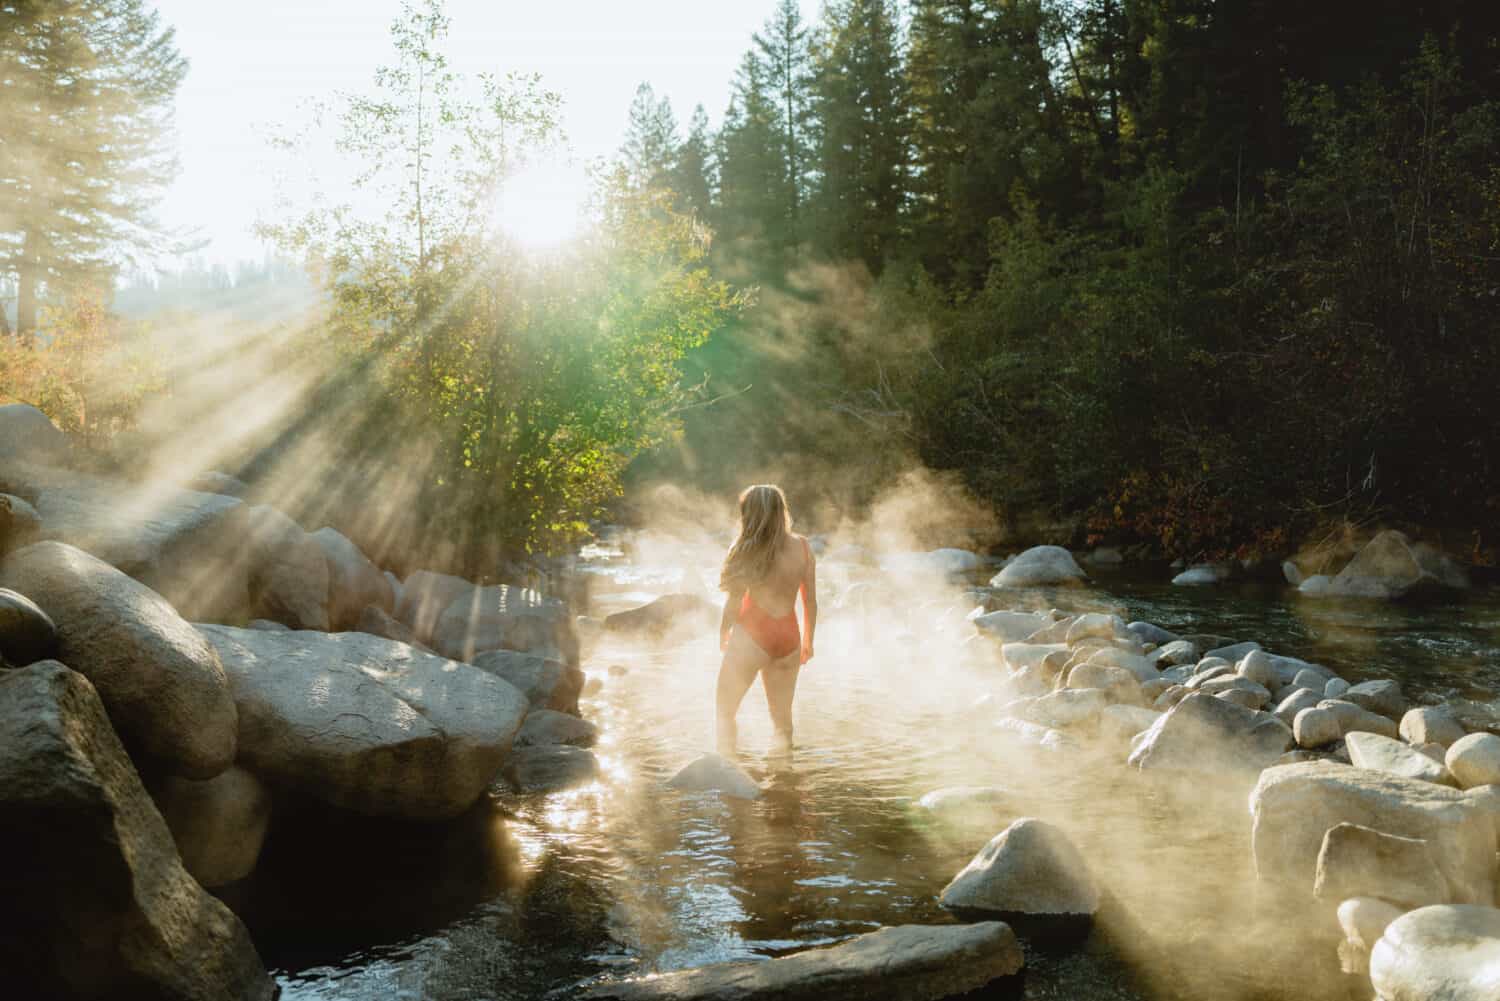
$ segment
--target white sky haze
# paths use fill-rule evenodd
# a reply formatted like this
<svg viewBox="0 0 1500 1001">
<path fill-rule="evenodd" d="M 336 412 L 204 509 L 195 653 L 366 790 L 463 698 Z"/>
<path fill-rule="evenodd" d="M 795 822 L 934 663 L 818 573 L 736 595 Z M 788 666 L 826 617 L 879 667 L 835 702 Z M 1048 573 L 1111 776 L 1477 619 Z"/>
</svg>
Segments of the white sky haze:
<svg viewBox="0 0 1500 1001">
<path fill-rule="evenodd" d="M 192 65 L 178 95 L 176 121 L 182 172 L 161 203 L 160 218 L 170 227 L 195 229 L 212 242 L 196 255 L 213 264 L 259 258 L 265 250 L 249 231 L 257 219 L 273 212 L 272 157 L 265 142 L 267 125 L 296 123 L 305 100 L 369 88 L 374 68 L 392 60 L 388 28 L 402 8 L 398 0 L 156 0 L 162 19 L 176 28 L 178 47 Z M 514 2 L 510 0 L 448 0 L 451 33 L 447 47 L 451 67 L 460 74 L 540 72 L 545 86 L 563 97 L 563 124 L 578 164 L 556 164 L 521 179 L 510 194 L 522 238 L 540 239 L 549 225 L 562 226 L 583 191 L 582 160 L 613 154 L 621 142 L 630 100 L 642 79 L 669 98 L 683 126 L 700 101 L 716 124 L 727 104 L 733 74 L 754 33 L 773 12 L 775 0 L 742 3 L 718 0 L 570 0 L 564 3 Z M 809 24 L 816 19 L 817 0 L 801 0 Z"/>
</svg>

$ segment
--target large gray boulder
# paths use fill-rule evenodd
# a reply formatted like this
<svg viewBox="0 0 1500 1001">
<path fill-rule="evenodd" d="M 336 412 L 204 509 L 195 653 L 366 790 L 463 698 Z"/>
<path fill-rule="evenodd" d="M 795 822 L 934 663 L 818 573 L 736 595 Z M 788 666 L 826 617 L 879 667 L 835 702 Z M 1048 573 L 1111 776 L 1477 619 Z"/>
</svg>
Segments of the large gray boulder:
<svg viewBox="0 0 1500 1001">
<path fill-rule="evenodd" d="M 48 541 L 11 553 L 0 564 L 0 584 L 28 595 L 52 619 L 58 632 L 57 655 L 92 682 L 121 737 L 172 773 L 192 778 L 210 778 L 229 767 L 236 755 L 236 710 L 225 673 L 214 650 L 158 593 L 88 554 L 65 544 Z"/>
<path fill-rule="evenodd" d="M 247 568 L 250 604 L 253 616 L 283 623 L 292 629 L 328 630 L 330 626 L 329 608 L 330 576 L 328 561 L 319 542 L 283 513 L 267 505 L 245 508 L 236 520 L 249 561 Z"/>
<path fill-rule="evenodd" d="M 983 913 L 1038 916 L 1093 916 L 1099 905 L 1100 893 L 1082 856 L 1060 829 L 1035 818 L 1019 818 L 997 836 L 940 892 L 940 905 L 961 914 Z"/>
<path fill-rule="evenodd" d="M 1408 710 L 1402 717 L 1399 724 L 1400 737 L 1413 745 L 1436 743 L 1446 748 L 1465 736 L 1465 729 L 1452 712 L 1444 708 L 1423 706 Z"/>
<path fill-rule="evenodd" d="M 244 927 L 227 908 L 204 891 L 183 868 L 168 831 L 110 725 L 96 691 L 83 676 L 55 662 L 44 662 L 0 675 L 0 853 L 12 862 L 0 869 L 0 959 L 6 971 L 6 996 L 17 998 L 152 998 L 167 1001 L 269 1001 L 276 992 Z"/>
<path fill-rule="evenodd" d="M 593 753 L 585 748 L 563 744 L 546 744 L 518 747 L 508 756 L 503 768 L 504 777 L 516 791 L 526 794 L 557 792 L 592 782 L 598 775 L 598 762 Z"/>
<path fill-rule="evenodd" d="M 453 602 L 477 589 L 477 585 L 460 577 L 423 570 L 412 572 L 403 582 L 394 617 L 412 628 L 420 641 L 430 645 L 440 617 Z"/>
<path fill-rule="evenodd" d="M 355 544 L 332 527 L 323 527 L 309 536 L 321 547 L 327 564 L 328 582 L 328 613 L 330 628 L 339 631 L 355 629 L 365 608 L 371 606 L 387 613 L 394 612 L 395 602 L 392 586 L 381 570 L 375 566 Z"/>
<path fill-rule="evenodd" d="M 643 606 L 611 614 L 604 618 L 604 631 L 634 638 L 661 641 L 677 635 L 711 632 L 719 614 L 719 607 L 700 595 L 685 593 L 674 593 L 661 596 Z"/>
<path fill-rule="evenodd" d="M 453 600 L 438 619 L 431 645 L 440 653 L 456 660 L 473 661 L 479 654 L 496 650 L 508 650 L 552 657 L 575 667 L 579 662 L 579 642 L 572 618 L 562 601 L 544 596 L 533 590 L 509 585 L 495 585 L 475 589 Z"/>
<path fill-rule="evenodd" d="M 1415 598 L 1428 594 L 1467 590 L 1469 583 L 1467 575 L 1455 561 L 1429 546 L 1413 542 L 1400 531 L 1388 530 L 1380 533 L 1361 549 L 1347 566 L 1329 582 L 1323 593 L 1328 595 L 1393 600 Z"/>
<path fill-rule="evenodd" d="M 419 651 L 407 645 L 360 633 L 272 632 L 202 624 L 198 628 L 218 652 L 230 680 L 239 713 L 241 762 L 268 781 L 336 806 L 362 813 L 422 820 L 446 819 L 463 812 L 476 801 L 500 768 L 528 709 L 525 696 L 508 683 L 473 667 Z"/>
<path fill-rule="evenodd" d="M 1339 697 L 1360 706 L 1368 711 L 1382 715 L 1394 721 L 1399 721 L 1408 710 L 1408 702 L 1397 682 L 1387 679 L 1381 679 L 1353 684 Z"/>
<path fill-rule="evenodd" d="M 351 631 L 364 633 L 411 645 L 426 652 L 433 652 L 417 638 L 412 628 L 376 606 L 365 606 Z"/>
<path fill-rule="evenodd" d="M 505 650 L 495 650 L 474 657 L 473 666 L 507 682 L 522 692 L 533 709 L 549 709 L 576 715 L 584 678 L 581 670 L 569 666 L 560 660 L 539 655 Z"/>
<path fill-rule="evenodd" d="M 1194 692 L 1175 704 L 1136 739 L 1128 764 L 1145 771 L 1218 773 L 1255 772 L 1273 762 L 1293 744 L 1291 730 L 1272 715 L 1255 711 L 1201 692 Z"/>
<path fill-rule="evenodd" d="M 1381 1001 L 1491 1001 L 1500 996 L 1500 909 L 1488 906 L 1436 905 L 1413 910 L 1390 923 L 1370 954 L 1370 979 Z"/>
<path fill-rule="evenodd" d="M 0 587 L 0 661 L 16 666 L 22 666 L 51 657 L 56 653 L 57 635 L 55 624 L 33 601 L 13 590 Z"/>
<path fill-rule="evenodd" d="M 1460 786 L 1467 789 L 1485 785 L 1500 784 L 1500 737 L 1486 732 L 1480 732 L 1467 735 L 1455 741 L 1446 751 L 1445 764 Z"/>
<path fill-rule="evenodd" d="M 878 998 L 882 1001 L 934 1001 L 974 993 L 991 982 L 1020 972 L 1025 958 L 1012 929 L 998 921 L 970 925 L 908 926 L 887 927 L 837 944 L 767 961 L 727 963 L 592 986 L 581 993 L 584 1001 L 847 1001 L 851 998 Z"/>
<path fill-rule="evenodd" d="M 991 579 L 991 586 L 1001 588 L 1031 587 L 1080 584 L 1087 580 L 1086 575 L 1066 549 L 1056 546 L 1044 545 L 1028 549 L 1015 557 L 997 574 Z"/>
<path fill-rule="evenodd" d="M 271 794 L 262 782 L 244 768 L 232 767 L 214 778 L 202 781 L 166 776 L 151 783 L 150 794 L 172 834 L 184 867 L 204 887 L 218 887 L 248 876 L 256 866 L 271 818 Z"/>
<path fill-rule="evenodd" d="M 1349 823 L 1340 823 L 1326 831 L 1317 861 L 1314 895 L 1326 901 L 1336 902 L 1355 897 L 1377 897 L 1408 909 L 1450 901 L 1446 882 L 1425 840 L 1395 836 L 1371 828 Z"/>
<path fill-rule="evenodd" d="M 1496 830 L 1487 810 L 1458 790 L 1424 781 L 1323 761 L 1281 765 L 1264 770 L 1251 796 L 1252 847 L 1258 879 L 1297 894 L 1310 894 L 1314 888 L 1317 862 L 1326 831 L 1344 822 L 1402 837 L 1425 840 L 1455 902 L 1493 901 L 1495 890 Z"/>
<path fill-rule="evenodd" d="M 0 406 L 0 460 L 9 461 L 22 460 L 61 464 L 67 460 L 70 446 L 67 438 L 41 410 L 27 404 L 14 403 Z"/>
</svg>

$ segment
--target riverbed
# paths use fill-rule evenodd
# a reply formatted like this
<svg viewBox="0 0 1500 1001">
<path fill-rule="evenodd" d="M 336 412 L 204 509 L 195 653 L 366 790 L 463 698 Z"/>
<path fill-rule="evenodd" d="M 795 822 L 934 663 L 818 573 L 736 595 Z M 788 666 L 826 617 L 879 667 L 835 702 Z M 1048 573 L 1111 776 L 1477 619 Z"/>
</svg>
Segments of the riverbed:
<svg viewBox="0 0 1500 1001">
<path fill-rule="evenodd" d="M 1231 790 L 1192 793 L 1150 785 L 1122 766 L 1123 754 L 1050 763 L 1022 755 L 994 735 L 998 677 L 960 664 L 972 598 L 957 584 L 929 598 L 892 605 L 878 595 L 844 609 L 826 608 L 817 657 L 803 672 L 797 699 L 797 748 L 790 756 L 767 755 L 771 737 L 760 688 L 752 689 L 740 713 L 744 766 L 768 791 L 755 803 L 666 790 L 664 779 L 712 744 L 712 699 L 718 652 L 711 633 L 662 651 L 603 640 L 589 650 L 584 669 L 604 683 L 581 707 L 600 728 L 600 779 L 585 787 L 543 797 L 517 798 L 500 789 L 450 830 L 327 826 L 315 846 L 273 835 L 253 883 L 232 893 L 287 999 L 506 999 L 560 997 L 593 980 L 782 954 L 892 924 L 952 921 L 935 903 L 939 890 L 993 834 L 1018 815 L 1040 816 L 1067 829 L 1107 893 L 1099 918 L 1082 940 L 1030 939 L 1021 996 L 1030 999 L 1260 999 L 1352 996 L 1329 947 L 1277 926 L 1254 891 L 1243 797 Z M 1270 649 L 1320 661 L 1349 678 L 1396 677 L 1418 701 L 1455 700 L 1484 713 L 1500 687 L 1500 599 L 1484 591 L 1465 603 L 1412 609 L 1318 603 L 1269 587 L 1171 588 L 1164 567 L 1141 571 L 1098 571 L 1088 592 L 1036 595 L 1034 602 L 1108 609 L 1175 629 L 1259 640 Z M 606 551 L 589 565 L 595 614 L 627 607 L 682 584 L 672 566 L 635 566 Z M 992 815 L 944 817 L 917 805 L 929 791 L 968 784 L 1003 788 Z"/>
</svg>

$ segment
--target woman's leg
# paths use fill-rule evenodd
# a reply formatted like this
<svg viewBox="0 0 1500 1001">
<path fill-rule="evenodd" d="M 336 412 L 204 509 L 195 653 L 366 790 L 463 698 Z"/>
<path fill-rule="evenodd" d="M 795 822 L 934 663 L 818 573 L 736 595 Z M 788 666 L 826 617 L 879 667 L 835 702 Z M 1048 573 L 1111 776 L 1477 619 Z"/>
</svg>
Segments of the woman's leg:
<svg viewBox="0 0 1500 1001">
<path fill-rule="evenodd" d="M 716 702 L 716 747 L 721 755 L 732 756 L 737 748 L 737 726 L 735 718 L 744 696 L 753 683 L 756 673 L 769 664 L 769 658 L 741 627 L 736 626 L 732 632 L 722 661 L 717 683 Z"/>
<path fill-rule="evenodd" d="M 792 744 L 793 722 L 792 706 L 800 670 L 800 652 L 778 660 L 763 669 L 761 675 L 769 712 L 775 733 L 775 743 L 778 748 L 789 750 Z"/>
</svg>

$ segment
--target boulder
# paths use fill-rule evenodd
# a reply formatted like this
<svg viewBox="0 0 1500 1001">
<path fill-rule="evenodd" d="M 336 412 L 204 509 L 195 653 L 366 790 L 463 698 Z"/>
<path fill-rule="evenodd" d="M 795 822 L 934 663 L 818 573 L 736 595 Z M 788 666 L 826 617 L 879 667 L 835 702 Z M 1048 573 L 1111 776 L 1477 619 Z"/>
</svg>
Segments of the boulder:
<svg viewBox="0 0 1500 1001">
<path fill-rule="evenodd" d="M 204 887 L 218 887 L 248 876 L 256 866 L 271 817 L 271 794 L 262 782 L 244 768 L 232 767 L 209 780 L 196 780 L 165 776 L 149 785 L 151 796 L 171 832 L 184 867 Z"/>
<path fill-rule="evenodd" d="M 1408 703 L 1397 682 L 1390 680 L 1375 680 L 1352 685 L 1340 697 L 1370 711 L 1386 717 L 1394 721 L 1399 721 L 1407 711 Z"/>
<path fill-rule="evenodd" d="M 1340 698 L 1349 691 L 1352 686 L 1348 681 L 1342 678 L 1335 677 L 1326 680 L 1323 687 L 1324 696 L 1328 698 Z"/>
<path fill-rule="evenodd" d="M 631 637 L 660 641 L 674 635 L 711 633 L 719 615 L 721 607 L 696 594 L 675 593 L 662 596 L 643 606 L 608 615 L 604 620 L 604 631 Z"/>
<path fill-rule="evenodd" d="M 1325 747 L 1339 741 L 1343 735 L 1343 730 L 1337 715 L 1328 709 L 1316 706 L 1300 710 L 1295 715 L 1292 726 L 1295 742 L 1299 748 L 1310 750 Z"/>
<path fill-rule="evenodd" d="M 451 602 L 438 619 L 431 645 L 438 652 L 453 659 L 473 662 L 479 654 L 499 650 L 533 653 L 561 660 L 573 667 L 579 663 L 579 640 L 567 608 L 560 600 L 546 597 L 533 590 L 506 585 L 495 585 L 475 589 Z"/>
<path fill-rule="evenodd" d="M 455 600 L 468 595 L 477 589 L 476 585 L 462 578 L 423 570 L 412 572 L 403 582 L 401 595 L 394 616 L 412 628 L 420 641 L 430 645 L 439 620 L 445 611 Z"/>
<path fill-rule="evenodd" d="M 1203 659 L 1218 658 L 1232 665 L 1237 663 L 1252 653 L 1262 649 L 1260 644 L 1255 641 L 1243 641 L 1243 642 L 1223 644 L 1210 649 L 1203 655 Z"/>
<path fill-rule="evenodd" d="M 1051 654 L 1060 652 L 1066 655 L 1067 647 L 1063 644 L 1037 644 L 1025 642 L 1021 643 L 1005 643 L 1001 648 L 1001 656 L 1007 667 L 1014 672 L 1020 672 L 1039 665 Z"/>
<path fill-rule="evenodd" d="M 1339 721 L 1342 734 L 1346 735 L 1352 732 L 1370 732 L 1393 738 L 1399 737 L 1399 732 L 1396 722 L 1388 717 L 1372 712 L 1346 700 L 1326 698 L 1319 703 L 1319 707 L 1331 711 Z"/>
<path fill-rule="evenodd" d="M 1087 578 L 1070 553 L 1062 547 L 1046 545 L 1029 548 L 1015 557 L 990 581 L 991 586 L 999 588 L 1032 587 L 1079 584 L 1084 582 Z"/>
<path fill-rule="evenodd" d="M 598 728 L 592 723 L 570 714 L 547 709 L 536 709 L 528 714 L 514 741 L 514 747 L 539 746 L 563 744 L 584 747 L 592 746 L 597 740 Z"/>
<path fill-rule="evenodd" d="M 1388 600 L 1401 600 L 1467 589 L 1469 584 L 1466 573 L 1454 560 L 1428 546 L 1413 542 L 1401 532 L 1388 530 L 1380 533 L 1362 548 L 1348 565 L 1327 584 L 1326 593 L 1330 595 Z"/>
<path fill-rule="evenodd" d="M 22 666 L 54 656 L 57 646 L 57 633 L 55 624 L 33 601 L 13 590 L 0 587 L 0 663 Z"/>
<path fill-rule="evenodd" d="M 1066 687 L 1072 689 L 1098 689 L 1103 691 L 1110 703 L 1139 703 L 1142 699 L 1139 680 L 1126 669 L 1110 665 L 1087 662 L 1075 666 L 1068 672 Z"/>
<path fill-rule="evenodd" d="M 1316 864 L 1314 896 L 1327 901 L 1340 901 L 1353 897 L 1377 897 L 1407 909 L 1449 901 L 1447 886 L 1425 840 L 1395 836 L 1367 827 L 1349 823 L 1340 823 L 1326 831 Z"/>
<path fill-rule="evenodd" d="M 1295 674 L 1292 680 L 1294 686 L 1300 687 L 1323 693 L 1329 680 L 1310 669 L 1302 669 Z"/>
<path fill-rule="evenodd" d="M 537 655 L 497 649 L 475 657 L 473 665 L 480 670 L 502 679 L 523 693 L 532 709 L 549 709 L 576 715 L 583 682 L 582 670 L 570 667 L 560 660 Z"/>
<path fill-rule="evenodd" d="M 394 593 L 387 578 L 354 543 L 333 528 L 323 527 L 309 536 L 322 549 L 327 566 L 328 584 L 328 615 L 331 629 L 339 631 L 356 630 L 364 609 L 371 606 L 387 614 L 395 609 Z"/>
<path fill-rule="evenodd" d="M 1488 906 L 1436 905 L 1413 910 L 1391 922 L 1371 952 L 1369 977 L 1381 1001 L 1491 1001 L 1500 995 L 1500 909 Z"/>
<path fill-rule="evenodd" d="M 209 471 L 197 475 L 183 485 L 186 489 L 206 493 L 212 493 L 239 498 L 243 498 L 249 494 L 251 488 L 245 482 L 229 474 L 218 471 Z"/>
<path fill-rule="evenodd" d="M 1370 953 L 1390 923 L 1402 915 L 1403 910 L 1377 898 L 1357 897 L 1340 902 L 1337 913 L 1344 939 L 1339 948 L 1343 972 L 1364 975 L 1368 970 Z"/>
<path fill-rule="evenodd" d="M 1198 686 L 1198 690 L 1208 694 L 1221 695 L 1232 692 L 1244 693 L 1245 701 L 1240 703 L 1250 708 L 1259 709 L 1271 700 L 1271 693 L 1265 687 L 1239 675 L 1226 674 L 1210 678 Z"/>
<path fill-rule="evenodd" d="M 1099 906 L 1100 893 L 1081 854 L 1059 828 L 1035 818 L 1020 818 L 993 838 L 975 858 L 940 892 L 939 904 L 962 915 L 991 914 L 1038 916 L 1092 916 Z"/>
<path fill-rule="evenodd" d="M 0 564 L 0 583 L 28 595 L 56 623 L 58 656 L 92 682 L 121 737 L 172 773 L 192 778 L 210 778 L 229 767 L 236 755 L 236 710 L 225 673 L 214 650 L 159 594 L 88 554 L 64 543 L 41 542 L 9 554 Z"/>
<path fill-rule="evenodd" d="M 1181 638 L 1177 634 L 1151 623 L 1143 621 L 1134 621 L 1126 625 L 1126 629 L 1144 643 L 1151 643 L 1161 647 Z"/>
<path fill-rule="evenodd" d="M 1399 730 L 1400 737 L 1414 745 L 1436 743 L 1446 748 L 1466 735 L 1464 727 L 1449 710 L 1433 707 L 1419 707 L 1408 710 L 1400 719 Z"/>
<path fill-rule="evenodd" d="M 592 782 L 598 775 L 598 762 L 593 753 L 585 748 L 563 744 L 543 744 L 516 748 L 506 760 L 503 771 L 505 778 L 516 791 L 526 794 L 557 792 Z"/>
<path fill-rule="evenodd" d="M 1195 664 L 1199 658 L 1199 649 L 1196 644 L 1184 639 L 1178 639 L 1170 642 L 1154 651 L 1148 658 L 1159 668 L 1167 668 L 1175 666 Z"/>
<path fill-rule="evenodd" d="M 1226 579 L 1227 574 L 1221 567 L 1208 565 L 1202 565 L 1189 568 L 1173 577 L 1171 583 L 1175 586 L 1209 586 L 1217 584 Z"/>
<path fill-rule="evenodd" d="M 666 781 L 669 787 L 683 791 L 717 791 L 728 797 L 751 800 L 760 798 L 763 790 L 755 781 L 736 765 L 714 753 L 706 753 L 685 766 Z"/>
<path fill-rule="evenodd" d="M 1495 830 L 1490 814 L 1461 791 L 1423 781 L 1323 761 L 1275 766 L 1263 771 L 1251 796 L 1252 848 L 1258 879 L 1304 895 L 1314 888 L 1317 862 L 1326 831 L 1342 822 L 1369 827 L 1390 835 L 1425 840 L 1455 902 L 1492 901 L 1495 893 Z"/>
<path fill-rule="evenodd" d="M 1365 732 L 1352 732 L 1346 735 L 1346 746 L 1353 766 L 1386 772 L 1392 774 L 1451 786 L 1457 784 L 1442 763 L 1437 762 L 1404 743 L 1386 736 Z"/>
<path fill-rule="evenodd" d="M 0 406 L 0 459 L 8 462 L 23 461 L 64 465 L 69 457 L 70 445 L 66 436 L 42 411 L 28 404 L 14 403 Z"/>
<path fill-rule="evenodd" d="M 979 633 L 1004 643 L 1017 642 L 1025 640 L 1047 624 L 1041 617 L 1033 613 L 1001 610 L 977 616 L 972 621 Z"/>
<path fill-rule="evenodd" d="M 330 570 L 323 546 L 283 513 L 267 505 L 245 508 L 241 516 L 244 548 L 250 554 L 248 579 L 250 607 L 254 616 L 280 622 L 291 628 L 327 631 L 329 627 Z"/>
<path fill-rule="evenodd" d="M 1118 617 L 1099 613 L 1086 613 L 1073 619 L 1068 629 L 1065 641 L 1069 646 L 1075 646 L 1090 638 L 1096 638 L 1110 641 L 1119 633 L 1124 631 L 1124 624 Z"/>
<path fill-rule="evenodd" d="M 1307 576 L 1297 587 L 1299 594 L 1314 596 L 1324 595 L 1328 593 L 1332 582 L 1332 577 L 1321 574 Z"/>
<path fill-rule="evenodd" d="M 1109 705 L 1101 712 L 1099 722 L 1100 736 L 1120 744 L 1126 744 L 1138 734 L 1149 728 L 1162 713 L 1155 710 L 1132 705 Z"/>
<path fill-rule="evenodd" d="M 1111 701 L 1103 690 L 1090 688 L 1086 689 L 1066 689 L 1054 692 L 1037 699 L 1027 705 L 1021 718 L 1028 722 L 1050 728 L 1063 728 L 1092 722 Z"/>
<path fill-rule="evenodd" d="M 426 652 L 433 652 L 416 637 L 415 631 L 409 626 L 390 615 L 381 608 L 368 604 L 361 612 L 351 631 L 364 633 L 407 644 Z"/>
<path fill-rule="evenodd" d="M 997 815 L 1014 815 L 1020 811 L 1018 796 L 1012 790 L 998 786 L 963 786 L 945 788 L 929 792 L 915 802 L 916 808 L 936 817 L 951 820 L 989 821 Z"/>
<path fill-rule="evenodd" d="M 583 1001 L 843 1001 L 850 998 L 879 998 L 883 1001 L 931 1001 L 973 994 L 993 981 L 1018 973 L 1024 964 L 1024 955 L 1012 930 L 1002 922 L 986 922 L 972 925 L 908 926 L 886 927 L 828 947 L 815 948 L 772 960 L 724 963 L 587 987 L 581 994 Z"/>
<path fill-rule="evenodd" d="M 182 866 L 169 833 L 114 732 L 94 687 L 82 676 L 51 660 L 0 675 L 0 853 L 13 862 L 0 870 L 0 948 L 8 997 L 155 998 L 183 1001 L 268 1001 L 277 994 L 243 925 L 225 906 L 204 891 Z"/>
<path fill-rule="evenodd" d="M 1056 645 L 1066 649 L 1066 641 L 1068 633 L 1074 621 L 1074 617 L 1064 616 L 1043 626 L 1025 638 L 1025 643 L 1041 645 Z"/>
<path fill-rule="evenodd" d="M 1094 651 L 1087 657 L 1087 663 L 1114 666 L 1128 671 L 1139 681 L 1143 683 L 1158 680 L 1162 675 L 1145 656 L 1115 647 L 1105 647 Z"/>
<path fill-rule="evenodd" d="M 1156 697 L 1152 704 L 1152 708 L 1162 714 L 1180 702 L 1193 692 L 1185 686 L 1178 684 L 1168 688 Z"/>
<path fill-rule="evenodd" d="M 239 713 L 240 761 L 263 778 L 331 805 L 367 814 L 422 820 L 446 819 L 462 813 L 478 799 L 502 764 L 528 708 L 525 696 L 511 685 L 479 669 L 419 651 L 407 645 L 359 633 L 267 632 L 204 624 L 198 628 L 218 652 L 230 679 Z"/>
<path fill-rule="evenodd" d="M 0 493 L 0 556 L 9 551 L 23 547 L 41 539 L 43 528 L 40 515 L 33 506 L 21 498 L 8 494 Z"/>
<path fill-rule="evenodd" d="M 1173 706 L 1139 737 L 1128 762 L 1137 769 L 1173 772 L 1255 772 L 1274 761 L 1293 744 L 1291 732 L 1271 715 L 1250 710 L 1196 691 Z"/>
<path fill-rule="evenodd" d="M 1467 735 L 1454 742 L 1448 749 L 1445 759 L 1446 766 L 1461 787 L 1466 789 L 1481 786 L 1500 783 L 1500 737 L 1489 733 L 1481 732 Z"/>
<path fill-rule="evenodd" d="M 1295 718 L 1302 710 L 1316 707 L 1321 700 L 1321 696 L 1317 693 L 1304 688 L 1297 688 L 1281 700 L 1272 711 L 1274 715 L 1284 723 L 1294 727 Z"/>
</svg>

